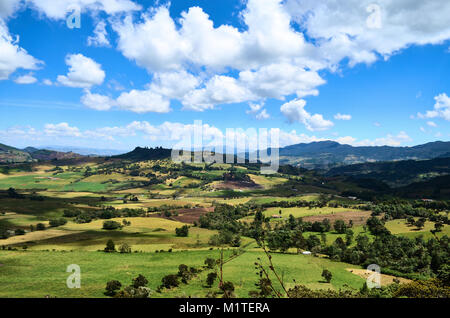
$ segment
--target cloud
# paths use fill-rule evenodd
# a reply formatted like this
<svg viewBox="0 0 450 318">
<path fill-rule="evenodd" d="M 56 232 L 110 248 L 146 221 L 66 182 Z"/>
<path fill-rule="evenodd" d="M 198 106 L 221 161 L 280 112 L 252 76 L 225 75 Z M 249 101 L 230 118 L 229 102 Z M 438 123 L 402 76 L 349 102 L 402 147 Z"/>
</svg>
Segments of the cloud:
<svg viewBox="0 0 450 318">
<path fill-rule="evenodd" d="M 27 53 L 27 51 L 22 48 L 18 45 L 19 37 L 13 38 L 10 34 L 8 29 L 4 21 L 0 17 L 0 80 L 7 80 L 11 74 L 15 72 L 18 69 L 35 70 L 39 68 L 43 63 Z"/>
<path fill-rule="evenodd" d="M 306 101 L 301 99 L 296 99 L 282 105 L 280 109 L 283 115 L 287 118 L 290 123 L 298 122 L 304 124 L 307 129 L 311 131 L 320 131 L 327 130 L 333 127 L 335 125 L 330 121 L 324 119 L 322 115 L 318 114 L 311 115 L 304 108 L 306 105 Z"/>
<path fill-rule="evenodd" d="M 62 1 L 46 0 L 26 0 L 27 5 L 35 9 L 49 18 L 54 19 L 65 19 L 68 13 L 72 11 L 68 10 L 72 6 L 77 6 L 83 11 L 102 11 L 110 15 L 126 12 L 141 10 L 141 6 L 130 0 L 66 0 Z"/>
<path fill-rule="evenodd" d="M 263 120 L 268 119 L 271 117 L 270 116 L 264 108 L 265 103 L 263 102 L 259 104 L 249 103 L 249 105 L 250 109 L 246 111 L 246 113 L 252 115 L 258 120 Z"/>
<path fill-rule="evenodd" d="M 379 54 L 386 59 L 401 50 L 413 45 L 439 44 L 450 38 L 450 25 L 447 20 L 450 13 L 450 2 L 443 0 L 426 1 L 406 0 L 402 1 L 390 0 L 377 0 L 375 5 L 373 0 L 350 0 L 346 1 L 332 0 L 319 1 L 311 0 L 287 0 L 286 8 L 298 23 L 305 29 L 308 36 L 316 40 L 323 58 L 331 64 L 336 64 L 345 57 L 349 58 L 351 66 L 357 63 L 371 63 L 378 59 Z M 372 22 L 378 20 L 376 27 Z"/>
<path fill-rule="evenodd" d="M 119 109 L 126 110 L 138 113 L 146 113 L 150 112 L 163 113 L 171 112 L 170 105 L 170 101 L 162 96 L 153 92 L 150 90 L 132 90 L 129 92 L 123 92 L 116 100 L 108 96 L 97 94 L 93 94 L 87 89 L 81 99 L 82 104 L 89 108 L 101 111 L 111 110 L 114 107 Z"/>
<path fill-rule="evenodd" d="M 352 116 L 347 114 L 341 114 L 339 113 L 334 116 L 335 121 L 336 120 L 339 120 L 348 121 L 352 119 Z"/>
<path fill-rule="evenodd" d="M 17 77 L 18 78 L 14 79 L 14 82 L 18 84 L 33 84 L 37 82 L 37 79 L 32 75 L 34 74 L 30 73 L 25 75 Z"/>
<path fill-rule="evenodd" d="M 108 39 L 108 35 L 106 29 L 106 24 L 104 21 L 100 21 L 96 26 L 95 30 L 94 31 L 94 35 L 88 37 L 87 42 L 88 46 L 95 46 L 102 47 L 100 46 L 109 47 L 110 43 Z"/>
<path fill-rule="evenodd" d="M 290 17 L 279 0 L 250 0 L 245 10 L 241 12 L 242 18 L 248 29 L 243 32 L 229 25 L 221 25 L 216 28 L 208 15 L 200 7 L 193 7 L 182 13 L 179 21 L 179 28 L 171 16 L 167 6 L 160 6 L 143 13 L 140 20 L 135 21 L 130 15 L 122 19 L 114 19 L 113 28 L 118 35 L 118 48 L 124 56 L 145 68 L 152 74 L 186 73 L 188 68 L 196 70 L 204 68 L 208 71 L 197 76 L 189 92 L 183 91 L 183 94 L 166 94 L 181 100 L 186 109 L 201 111 L 207 109 L 212 109 L 215 105 L 241 102 L 267 98 L 284 99 L 286 95 L 295 94 L 299 97 L 318 94 L 317 86 L 326 83 L 316 72 L 320 67 L 320 62 L 314 60 L 314 46 L 306 42 L 302 33 L 295 31 L 290 24 Z M 237 78 L 228 75 L 229 69 L 239 70 Z M 154 76 L 154 81 L 159 81 L 159 76 Z"/>
<path fill-rule="evenodd" d="M 14 13 L 19 7 L 21 0 L 3 0 L 1 1 L 0 2 L 0 19 L 5 19 L 9 17 L 14 14 Z"/>
<path fill-rule="evenodd" d="M 417 117 L 423 119 L 426 118 L 442 118 L 448 121 L 450 121 L 450 97 L 448 97 L 446 93 L 442 93 L 434 98 L 436 102 L 434 106 L 434 109 L 428 111 L 424 114 L 418 113 Z"/>
<path fill-rule="evenodd" d="M 88 90 L 86 90 L 84 95 L 82 96 L 81 101 L 83 104 L 89 108 L 97 110 L 102 111 L 110 110 L 114 105 L 114 100 L 107 96 L 105 96 L 98 94 L 93 94 Z"/>
<path fill-rule="evenodd" d="M 217 104 L 225 104 L 238 103 L 250 100 L 254 100 L 258 98 L 253 95 L 251 91 L 240 85 L 239 81 L 232 77 L 226 76 L 220 76 L 216 75 L 208 82 L 206 84 L 204 88 L 194 90 L 185 95 L 182 101 L 185 109 L 188 109 L 198 111 L 203 111 L 207 109 L 212 109 Z"/>
<path fill-rule="evenodd" d="M 267 113 L 266 109 L 263 109 L 260 113 L 256 114 L 255 118 L 259 120 L 263 120 L 271 118 L 269 117 L 271 116 Z"/>
<path fill-rule="evenodd" d="M 159 95 L 164 96 L 170 99 L 181 99 L 189 92 L 193 90 L 200 84 L 200 80 L 193 75 L 189 73 L 184 70 L 179 71 L 171 72 L 166 72 L 158 73 L 154 74 L 153 80 L 151 84 L 149 89 L 154 93 Z"/>
<path fill-rule="evenodd" d="M 41 82 L 45 85 L 48 86 L 52 86 L 53 84 L 53 82 L 49 79 L 45 79 Z"/>
<path fill-rule="evenodd" d="M 170 111 L 170 101 L 166 99 L 162 96 L 153 92 L 150 90 L 130 90 L 132 91 L 123 93 L 117 98 L 116 103 L 119 108 L 132 111 L 138 113 L 154 112 L 161 113 L 166 113 Z"/>
<path fill-rule="evenodd" d="M 66 58 L 66 63 L 69 67 L 69 71 L 67 76 L 59 75 L 56 80 L 61 84 L 68 87 L 89 88 L 95 85 L 101 85 L 105 78 L 105 73 L 102 69 L 100 64 L 97 63 L 93 60 L 81 54 L 69 54 Z"/>
<path fill-rule="evenodd" d="M 412 142 L 411 136 L 410 138 L 407 133 L 403 131 L 400 132 L 400 133 L 396 135 L 388 134 L 386 137 L 378 138 L 374 140 L 368 140 L 368 139 L 360 141 L 353 143 L 353 145 L 360 146 L 400 146 L 405 143 Z"/>
<path fill-rule="evenodd" d="M 68 137 L 80 137 L 81 135 L 80 130 L 76 127 L 70 127 L 68 123 L 62 122 L 64 123 L 54 124 L 46 124 L 44 130 L 45 134 L 49 136 Z"/>
<path fill-rule="evenodd" d="M 428 121 L 427 124 L 428 126 L 433 127 L 437 127 L 437 124 L 436 123 L 432 121 Z"/>
</svg>

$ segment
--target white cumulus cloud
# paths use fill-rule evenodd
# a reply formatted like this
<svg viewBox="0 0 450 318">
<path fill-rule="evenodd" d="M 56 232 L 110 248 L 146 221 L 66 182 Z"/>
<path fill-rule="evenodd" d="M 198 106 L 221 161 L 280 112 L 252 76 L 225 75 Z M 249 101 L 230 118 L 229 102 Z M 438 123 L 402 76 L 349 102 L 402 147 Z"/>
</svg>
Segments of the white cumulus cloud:
<svg viewBox="0 0 450 318">
<path fill-rule="evenodd" d="M 70 87 L 89 88 L 95 85 L 101 85 L 105 78 L 105 73 L 102 69 L 100 64 L 97 63 L 93 60 L 81 54 L 69 54 L 66 58 L 66 63 L 69 67 L 69 71 L 67 75 L 59 75 L 56 80 L 62 85 Z"/>
<path fill-rule="evenodd" d="M 320 131 L 327 130 L 334 126 L 332 122 L 323 118 L 323 115 L 317 114 L 312 115 L 305 110 L 306 101 L 301 99 L 296 99 L 282 105 L 280 109 L 283 115 L 287 118 L 290 123 L 298 122 L 304 124 L 307 129 L 311 131 Z"/>
</svg>

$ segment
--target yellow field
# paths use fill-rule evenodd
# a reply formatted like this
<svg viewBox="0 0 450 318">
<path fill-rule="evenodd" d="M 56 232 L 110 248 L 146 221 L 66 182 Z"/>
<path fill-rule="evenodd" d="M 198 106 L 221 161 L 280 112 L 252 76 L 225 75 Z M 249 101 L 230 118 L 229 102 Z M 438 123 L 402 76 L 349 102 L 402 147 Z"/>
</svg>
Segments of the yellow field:
<svg viewBox="0 0 450 318">
<path fill-rule="evenodd" d="M 406 224 L 406 220 L 402 219 L 400 220 L 394 220 L 386 222 L 385 227 L 393 234 L 418 233 L 429 233 L 431 232 L 429 231 L 434 229 L 434 222 L 427 221 L 424 226 L 425 227 L 420 230 L 416 230 L 418 229 L 414 226 L 409 226 Z M 444 225 L 442 233 L 446 234 L 450 234 L 450 226 L 448 225 Z"/>
<path fill-rule="evenodd" d="M 163 229 L 167 231 L 175 231 L 175 228 L 178 228 L 184 225 L 183 223 L 160 218 L 156 218 L 150 217 L 146 218 L 142 217 L 138 217 L 134 218 L 116 218 L 110 220 L 118 222 L 122 224 L 122 220 L 126 219 L 131 222 L 131 226 L 124 227 L 122 231 L 127 232 L 139 232 L 145 230 L 145 231 L 157 229 Z M 103 224 L 105 220 L 96 220 L 89 223 L 83 224 L 78 224 L 70 222 L 62 227 L 61 228 L 69 230 L 81 231 L 96 230 L 107 231 L 102 229 Z"/>
<path fill-rule="evenodd" d="M 331 207 L 317 208 L 299 207 L 289 208 L 285 208 L 273 207 L 275 208 L 270 208 L 265 211 L 264 210 L 264 214 L 267 218 L 273 215 L 279 215 L 279 210 L 283 211 L 281 215 L 285 218 L 292 214 L 296 218 L 302 217 L 319 215 L 336 214 L 344 213 L 349 211 L 349 208 L 329 208 Z M 357 210 L 350 210 L 352 211 L 359 211 Z"/>
<path fill-rule="evenodd" d="M 267 189 L 286 182 L 288 180 L 284 178 L 272 177 L 271 177 L 259 175 L 255 175 L 249 174 L 249 177 L 257 184 L 262 186 L 263 188 Z"/>
<path fill-rule="evenodd" d="M 4 240 L 1 240 L 0 243 L 5 246 L 17 244 L 24 244 L 28 242 L 32 242 L 50 239 L 64 236 L 69 235 L 76 233 L 76 232 L 58 229 L 48 229 L 43 231 L 39 231 L 29 232 L 24 235 L 14 236 Z"/>
</svg>

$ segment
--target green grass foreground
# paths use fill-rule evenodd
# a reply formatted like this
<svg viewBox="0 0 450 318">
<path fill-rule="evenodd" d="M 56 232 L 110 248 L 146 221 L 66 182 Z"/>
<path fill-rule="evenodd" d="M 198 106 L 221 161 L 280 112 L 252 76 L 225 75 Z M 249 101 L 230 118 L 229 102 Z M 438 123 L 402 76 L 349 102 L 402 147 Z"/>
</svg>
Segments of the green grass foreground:
<svg viewBox="0 0 450 318">
<path fill-rule="evenodd" d="M 0 251 L 0 297 L 36 297 L 41 298 L 47 295 L 60 298 L 74 297 L 79 298 L 92 298 L 105 297 L 103 293 L 107 280 L 119 280 L 124 285 L 130 284 L 132 279 L 142 273 L 149 281 L 149 287 L 154 291 L 161 283 L 161 278 L 170 273 L 176 274 L 180 264 L 196 267 L 202 266 L 206 257 L 219 258 L 219 250 L 191 250 L 184 251 L 157 253 L 138 253 L 126 254 L 94 252 Z M 363 279 L 345 270 L 354 266 L 311 256 L 288 254 L 274 254 L 273 260 L 277 270 L 289 287 L 294 279 L 299 283 L 314 289 L 329 289 L 350 288 L 359 289 L 363 283 Z M 233 282 L 236 288 L 236 297 L 248 297 L 248 292 L 255 289 L 254 285 L 258 278 L 253 264 L 259 256 L 265 261 L 265 255 L 260 250 L 250 250 L 224 265 L 224 279 Z M 178 288 L 160 293 L 153 292 L 152 297 L 173 297 L 182 296 L 205 297 L 208 291 L 217 289 L 214 285 L 211 289 L 204 287 L 206 275 L 211 271 L 205 270 L 187 284 L 181 284 Z M 70 274 L 65 271 L 69 264 L 78 264 L 81 268 L 81 289 L 69 289 L 66 285 L 66 281 Z M 324 267 L 333 273 L 333 278 L 330 284 L 324 283 L 321 275 Z M 231 250 L 224 253 L 225 257 L 231 255 Z"/>
</svg>

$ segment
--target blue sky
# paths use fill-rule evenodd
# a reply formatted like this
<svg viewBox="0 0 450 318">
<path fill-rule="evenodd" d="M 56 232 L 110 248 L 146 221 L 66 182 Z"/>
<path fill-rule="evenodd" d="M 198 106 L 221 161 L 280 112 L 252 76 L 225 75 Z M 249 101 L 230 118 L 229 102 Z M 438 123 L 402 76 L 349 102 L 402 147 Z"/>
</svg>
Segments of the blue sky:
<svg viewBox="0 0 450 318">
<path fill-rule="evenodd" d="M 326 9 L 315 6 L 314 1 L 304 0 L 281 1 L 277 0 L 177 1 L 167 2 L 115 0 L 115 7 L 107 7 L 112 3 L 101 0 L 67 0 L 65 5 L 76 4 L 81 10 L 81 28 L 67 28 L 66 17 L 71 14 L 64 6 L 56 9 L 39 0 L 6 0 L 0 8 L 0 46 L 6 53 L 0 57 L 0 142 L 19 147 L 60 145 L 127 150 L 137 146 L 172 145 L 191 131 L 194 120 L 201 120 L 207 135 L 223 134 L 226 128 L 269 128 L 281 130 L 281 145 L 329 139 L 354 145 L 380 145 L 409 146 L 437 140 L 450 141 L 450 52 L 450 26 L 438 17 L 448 15 L 450 8 L 448 1 L 439 1 L 441 9 L 405 0 L 402 8 L 388 0 L 378 1 L 379 20 L 369 20 L 374 13 L 366 8 L 373 1 L 349 1 L 344 5 L 336 5 L 335 1 L 324 1 Z M 437 21 L 430 26 L 426 22 L 431 16 Z"/>
</svg>

